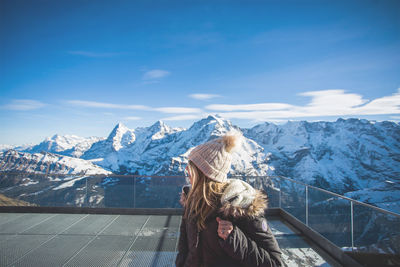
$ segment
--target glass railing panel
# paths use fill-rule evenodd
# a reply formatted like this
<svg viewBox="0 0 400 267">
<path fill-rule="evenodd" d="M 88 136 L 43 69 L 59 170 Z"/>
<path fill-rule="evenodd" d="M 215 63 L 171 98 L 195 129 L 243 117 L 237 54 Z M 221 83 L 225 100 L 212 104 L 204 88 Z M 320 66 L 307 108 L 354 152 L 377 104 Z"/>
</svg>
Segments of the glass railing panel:
<svg viewBox="0 0 400 267">
<path fill-rule="evenodd" d="M 170 176 L 156 177 L 144 176 L 98 175 L 87 176 L 81 175 L 52 175 L 25 173 L 0 173 L 0 205 L 7 206 L 25 206 L 68 207 L 116 208 L 181 208 L 179 201 L 181 189 L 186 182 L 184 176 Z"/>
<path fill-rule="evenodd" d="M 306 222 L 306 187 L 302 184 L 296 183 L 291 180 L 281 179 L 280 187 L 281 191 L 281 208 L 285 210 L 292 215 L 305 224 Z"/>
<path fill-rule="evenodd" d="M 56 207 L 71 206 L 82 207 L 85 191 L 85 177 L 81 175 L 54 175 L 27 173 L 0 173 L 0 193 L 6 201 L 1 203 L 3 205 L 16 206 L 52 206 Z"/>
<path fill-rule="evenodd" d="M 49 184 L 45 184 L 41 182 L 42 189 L 38 193 L 38 201 L 36 202 L 39 206 L 56 207 L 82 207 L 85 205 L 86 189 L 86 176 L 78 175 L 72 175 L 61 177 L 57 177 L 52 175 L 47 177 L 47 179 L 52 180 Z"/>
<path fill-rule="evenodd" d="M 400 254 L 400 217 L 374 209 L 370 207 L 354 202 L 353 206 L 354 214 L 354 250 L 371 253 Z"/>
<path fill-rule="evenodd" d="M 268 207 L 271 208 L 279 208 L 280 206 L 280 192 L 281 194 L 280 187 L 280 178 L 276 177 L 268 177 L 270 183 L 268 185 L 264 186 L 264 189 L 267 194 L 268 198 Z"/>
<path fill-rule="evenodd" d="M 87 195 L 85 201 L 85 206 L 95 208 L 132 208 L 134 203 L 134 176 L 88 176 L 87 179 Z"/>
<path fill-rule="evenodd" d="M 170 177 L 166 176 L 164 177 L 136 177 L 135 181 L 134 190 L 135 191 L 134 196 L 134 208 L 182 208 L 179 202 L 182 186 L 186 184 L 186 181 L 184 177 Z"/>
<path fill-rule="evenodd" d="M 308 187 L 308 226 L 319 233 L 339 247 L 351 247 L 351 206 L 349 201 L 339 197 L 310 187 Z"/>
<path fill-rule="evenodd" d="M 269 198 L 269 207 L 280 207 L 343 249 L 353 249 L 364 252 L 400 254 L 400 216 L 389 212 L 360 203 L 324 190 L 308 186 L 302 183 L 284 177 L 248 176 L 232 177 L 232 178 L 243 179 L 257 189 L 264 190 Z M 0 174 L 0 205 L 7 206 L 27 206 L 31 205 L 51 207 L 133 208 L 181 208 L 179 201 L 181 189 L 186 182 L 184 176 L 138 176 L 102 175 L 96 176 L 74 175 L 53 175 L 26 173 L 4 173 Z M 351 214 L 353 209 L 353 225 Z M 351 234 L 352 225 L 354 230 Z"/>
</svg>

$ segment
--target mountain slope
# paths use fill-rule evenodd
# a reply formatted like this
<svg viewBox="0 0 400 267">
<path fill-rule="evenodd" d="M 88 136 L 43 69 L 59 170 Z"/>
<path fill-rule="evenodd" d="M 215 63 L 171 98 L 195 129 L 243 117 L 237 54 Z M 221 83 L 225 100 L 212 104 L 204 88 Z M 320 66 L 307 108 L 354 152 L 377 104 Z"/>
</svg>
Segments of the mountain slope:
<svg viewBox="0 0 400 267">
<path fill-rule="evenodd" d="M 49 152 L 78 158 L 82 156 L 82 154 L 92 146 L 92 144 L 102 140 L 104 138 L 94 137 L 84 138 L 73 135 L 69 135 L 61 136 L 56 134 L 52 137 L 47 138 L 39 144 L 31 147 L 27 149 L 19 150 L 20 151 L 31 153 Z"/>
<path fill-rule="evenodd" d="M 270 153 L 268 163 L 275 170 L 269 174 L 281 175 L 360 200 L 364 202 L 374 204 L 384 208 L 400 212 L 400 125 L 390 122 L 371 122 L 366 120 L 350 119 L 346 120 L 340 119 L 335 122 L 289 122 L 283 125 L 276 125 L 267 123 L 255 126 L 251 129 L 244 130 L 245 136 L 254 140 Z"/>
<path fill-rule="evenodd" d="M 275 174 L 285 176 L 324 188 L 333 189 L 338 192 L 343 193 L 357 189 L 375 187 L 388 180 L 400 183 L 400 126 L 390 122 L 374 123 L 364 120 L 351 119 L 347 120 L 340 119 L 335 122 L 290 122 L 281 126 L 266 123 L 245 131 L 245 135 L 255 141 L 271 154 L 269 163 L 275 168 Z"/>
<path fill-rule="evenodd" d="M 46 152 L 33 154 L 20 152 L 13 150 L 0 153 L 0 171 L 14 171 L 32 173 L 43 173 L 48 174 L 52 173 L 63 174 L 107 174 L 112 173 L 87 161 L 80 159 L 48 153 Z"/>
</svg>

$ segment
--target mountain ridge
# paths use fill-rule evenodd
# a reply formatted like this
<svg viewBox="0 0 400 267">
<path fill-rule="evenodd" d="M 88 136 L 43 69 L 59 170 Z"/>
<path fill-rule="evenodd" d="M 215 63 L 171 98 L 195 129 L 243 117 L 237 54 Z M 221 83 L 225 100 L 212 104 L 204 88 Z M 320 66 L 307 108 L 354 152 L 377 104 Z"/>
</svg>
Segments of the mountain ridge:
<svg viewBox="0 0 400 267">
<path fill-rule="evenodd" d="M 71 151 L 80 151 L 74 154 L 77 158 L 98 166 L 103 170 L 119 174 L 162 175 L 182 175 L 188 154 L 193 147 L 233 131 L 242 136 L 244 141 L 238 151 L 234 153 L 230 175 L 281 175 L 328 190 L 372 203 L 365 195 L 366 191 L 370 195 L 372 191 L 376 193 L 375 202 L 385 202 L 385 196 L 377 192 L 384 190 L 392 193 L 400 190 L 390 184 L 400 185 L 400 125 L 392 122 L 378 122 L 355 119 L 339 119 L 334 122 L 319 122 L 293 121 L 280 125 L 266 122 L 248 129 L 235 126 L 231 122 L 216 115 L 211 115 L 193 123 L 188 129 L 170 127 L 160 120 L 148 127 L 130 129 L 119 122 L 106 138 L 86 139 L 74 136 L 54 136 L 46 141 L 53 142 L 50 146 L 41 146 L 52 153 L 58 148 L 57 154 L 71 157 Z M 400 199 L 391 198 L 395 203 L 395 209 L 400 211 Z M 33 148 L 40 148 L 39 144 Z M 80 148 L 76 149 L 83 142 Z M 32 149 L 24 152 L 36 150 Z"/>
</svg>

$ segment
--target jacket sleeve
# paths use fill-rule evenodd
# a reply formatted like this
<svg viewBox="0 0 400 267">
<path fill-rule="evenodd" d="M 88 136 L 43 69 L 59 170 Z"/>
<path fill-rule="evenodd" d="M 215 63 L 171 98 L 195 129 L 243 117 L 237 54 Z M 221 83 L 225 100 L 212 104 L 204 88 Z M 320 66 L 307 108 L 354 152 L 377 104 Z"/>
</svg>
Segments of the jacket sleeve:
<svg viewBox="0 0 400 267">
<path fill-rule="evenodd" d="M 228 255 L 233 259 L 241 262 L 245 266 L 260 266 L 265 267 L 274 266 L 282 266 L 281 255 L 281 251 L 276 240 L 267 224 L 266 219 L 262 217 L 250 221 L 243 227 L 246 232 L 242 231 L 239 227 L 235 225 L 233 230 L 226 240 L 220 239 L 219 241 L 221 246 Z"/>
<path fill-rule="evenodd" d="M 181 267 L 184 266 L 188 252 L 187 236 L 186 231 L 186 221 L 182 216 L 180 228 L 180 232 L 178 244 L 178 252 L 175 263 L 177 267 Z"/>
</svg>

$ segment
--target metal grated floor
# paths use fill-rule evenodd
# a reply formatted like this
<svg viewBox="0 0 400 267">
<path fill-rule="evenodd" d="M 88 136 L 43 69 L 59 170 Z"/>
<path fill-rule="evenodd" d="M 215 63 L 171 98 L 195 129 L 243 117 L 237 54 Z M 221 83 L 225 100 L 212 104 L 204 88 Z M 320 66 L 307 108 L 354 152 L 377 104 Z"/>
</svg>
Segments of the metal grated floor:
<svg viewBox="0 0 400 267">
<path fill-rule="evenodd" d="M 132 215 L 101 215 L 69 214 L 33 214 L 0 213 L 0 266 L 119 266 L 173 266 L 176 255 L 175 251 L 179 229 L 180 216 Z"/>
<path fill-rule="evenodd" d="M 180 216 L 170 215 L 112 215 L 74 214 L 0 213 L 0 266 L 132 266 L 174 266 L 176 254 L 176 248 L 179 232 Z M 271 217 L 268 221 L 283 251 L 283 258 L 287 266 L 339 266 L 335 261 L 314 246 L 293 229 L 278 218 Z"/>
</svg>

